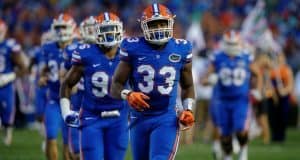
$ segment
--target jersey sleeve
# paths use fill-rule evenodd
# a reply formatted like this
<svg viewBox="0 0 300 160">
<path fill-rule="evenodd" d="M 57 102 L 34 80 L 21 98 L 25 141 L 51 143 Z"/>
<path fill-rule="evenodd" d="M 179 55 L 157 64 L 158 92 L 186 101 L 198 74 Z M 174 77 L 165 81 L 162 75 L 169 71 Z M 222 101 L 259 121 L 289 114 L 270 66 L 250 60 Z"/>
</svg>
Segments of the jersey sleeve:
<svg viewBox="0 0 300 160">
<path fill-rule="evenodd" d="M 193 55 L 192 52 L 192 45 L 189 41 L 183 40 L 183 42 L 178 42 L 181 43 L 182 43 L 182 47 L 183 49 L 184 55 L 183 59 L 184 63 L 188 63 L 192 62 Z"/>
<path fill-rule="evenodd" d="M 21 50 L 21 45 L 17 43 L 14 39 L 8 39 L 6 43 L 7 47 L 9 48 L 11 52 L 15 53 L 19 53 Z"/>
<path fill-rule="evenodd" d="M 129 64 L 132 59 L 132 56 L 134 52 L 133 52 L 135 49 L 139 41 L 139 38 L 125 38 L 122 42 L 120 46 L 120 60 L 122 61 L 129 62 Z"/>
<path fill-rule="evenodd" d="M 82 65 L 83 63 L 83 59 L 81 55 L 82 55 L 80 51 L 79 50 L 75 50 L 72 52 L 71 65 Z"/>
<path fill-rule="evenodd" d="M 43 45 L 41 48 L 41 52 L 43 59 L 42 59 L 46 65 L 47 64 L 48 64 L 49 59 L 48 54 L 48 52 L 47 49 L 48 51 L 47 47 L 48 49 L 47 44 Z"/>
<path fill-rule="evenodd" d="M 252 63 L 253 62 L 255 58 L 254 54 L 250 53 L 248 53 L 248 59 L 249 63 Z"/>
<path fill-rule="evenodd" d="M 72 64 L 72 54 L 77 47 L 77 44 L 72 44 L 67 46 L 63 55 L 64 61 L 64 68 L 68 70 L 71 68 Z"/>
</svg>

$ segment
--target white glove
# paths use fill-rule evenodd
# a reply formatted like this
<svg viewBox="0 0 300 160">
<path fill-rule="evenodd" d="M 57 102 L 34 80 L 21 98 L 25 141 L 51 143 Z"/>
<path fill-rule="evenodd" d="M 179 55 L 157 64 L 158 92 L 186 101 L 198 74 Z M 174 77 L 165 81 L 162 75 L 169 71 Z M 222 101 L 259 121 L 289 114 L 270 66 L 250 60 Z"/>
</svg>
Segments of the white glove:
<svg viewBox="0 0 300 160">
<path fill-rule="evenodd" d="M 16 78 L 16 74 L 13 72 L 10 73 L 0 74 L 0 87 L 2 87 L 15 80 Z"/>
<path fill-rule="evenodd" d="M 70 100 L 67 98 L 62 98 L 60 99 L 60 103 L 61 113 L 63 118 L 66 124 L 71 127 L 75 127 L 75 128 L 79 127 L 79 114 L 76 112 L 71 110 L 70 107 Z"/>
</svg>

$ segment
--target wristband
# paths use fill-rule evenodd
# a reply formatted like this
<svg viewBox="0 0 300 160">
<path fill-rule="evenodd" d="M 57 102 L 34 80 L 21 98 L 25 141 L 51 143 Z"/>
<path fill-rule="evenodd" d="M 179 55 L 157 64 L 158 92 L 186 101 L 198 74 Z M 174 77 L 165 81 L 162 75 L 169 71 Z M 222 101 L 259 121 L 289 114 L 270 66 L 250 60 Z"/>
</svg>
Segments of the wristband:
<svg viewBox="0 0 300 160">
<path fill-rule="evenodd" d="M 187 98 L 183 100 L 183 108 L 184 110 L 188 110 L 193 111 L 193 107 L 195 103 L 195 100 L 192 98 Z"/>
<path fill-rule="evenodd" d="M 132 91 L 127 89 L 123 89 L 121 92 L 121 97 L 123 100 L 127 100 L 127 97 L 130 92 L 132 92 Z"/>
<path fill-rule="evenodd" d="M 70 106 L 70 100 L 67 98 L 62 98 L 60 99 L 60 103 L 61 113 L 63 118 L 65 121 L 66 116 L 70 114 L 71 113 Z"/>
</svg>

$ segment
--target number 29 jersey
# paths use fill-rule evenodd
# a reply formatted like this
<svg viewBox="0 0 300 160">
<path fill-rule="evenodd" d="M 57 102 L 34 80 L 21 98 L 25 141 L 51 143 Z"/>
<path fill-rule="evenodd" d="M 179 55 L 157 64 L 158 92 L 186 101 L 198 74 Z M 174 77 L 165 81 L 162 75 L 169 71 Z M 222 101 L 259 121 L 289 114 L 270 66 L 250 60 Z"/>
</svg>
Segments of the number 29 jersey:
<svg viewBox="0 0 300 160">
<path fill-rule="evenodd" d="M 225 52 L 221 51 L 214 53 L 210 58 L 217 74 L 218 76 L 218 81 L 215 87 L 218 93 L 218 97 L 222 99 L 223 98 L 227 98 L 246 97 L 248 96 L 250 81 L 251 72 L 250 69 L 250 65 L 255 57 L 253 55 L 245 51 L 241 52 L 239 55 L 232 57 L 228 56 Z"/>
<path fill-rule="evenodd" d="M 72 65 L 83 65 L 84 67 L 83 75 L 84 81 L 84 95 L 82 105 L 83 110 L 100 112 L 102 111 L 120 109 L 124 107 L 124 101 L 122 100 L 113 99 L 109 94 L 112 78 L 115 70 L 120 61 L 118 52 L 115 57 L 109 60 L 101 50 L 97 44 L 82 44 L 72 53 Z"/>
<path fill-rule="evenodd" d="M 121 53 L 120 51 L 121 60 L 127 62 L 131 66 L 132 70 L 131 74 L 129 78 L 129 83 L 134 91 L 142 92 L 151 98 L 146 102 L 150 105 L 150 109 L 146 109 L 143 113 L 148 114 L 152 114 L 161 113 L 170 110 L 174 110 L 176 103 L 177 91 L 178 83 L 180 80 L 180 73 L 186 63 L 190 63 L 192 59 L 192 52 L 191 54 L 192 47 L 191 43 L 185 40 L 181 39 L 176 39 L 172 38 L 166 45 L 162 50 L 156 50 L 150 46 L 148 42 L 142 37 L 138 38 L 128 38 L 123 40 L 121 44 Z"/>
</svg>

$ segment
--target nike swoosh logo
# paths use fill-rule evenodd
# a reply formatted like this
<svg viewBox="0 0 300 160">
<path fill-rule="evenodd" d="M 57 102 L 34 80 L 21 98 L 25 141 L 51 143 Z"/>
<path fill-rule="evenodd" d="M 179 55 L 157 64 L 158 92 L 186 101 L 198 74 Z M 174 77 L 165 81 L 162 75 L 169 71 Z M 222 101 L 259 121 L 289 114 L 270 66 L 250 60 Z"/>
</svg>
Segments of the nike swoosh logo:
<svg viewBox="0 0 300 160">
<path fill-rule="evenodd" d="M 87 120 L 96 119 L 95 117 L 86 117 L 83 119 Z"/>
<path fill-rule="evenodd" d="M 101 65 L 102 64 L 93 64 L 93 67 L 97 67 Z"/>
<path fill-rule="evenodd" d="M 147 57 L 140 57 L 142 58 L 138 58 L 138 60 L 143 60 Z"/>
<path fill-rule="evenodd" d="M 131 116 L 130 118 L 132 119 L 136 119 L 138 117 Z"/>
</svg>

